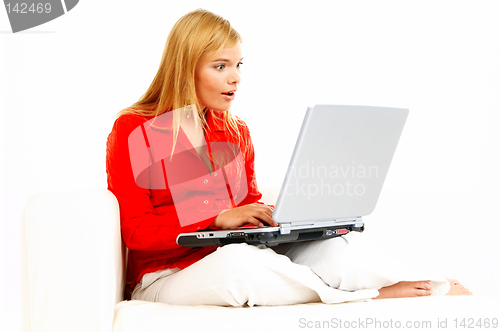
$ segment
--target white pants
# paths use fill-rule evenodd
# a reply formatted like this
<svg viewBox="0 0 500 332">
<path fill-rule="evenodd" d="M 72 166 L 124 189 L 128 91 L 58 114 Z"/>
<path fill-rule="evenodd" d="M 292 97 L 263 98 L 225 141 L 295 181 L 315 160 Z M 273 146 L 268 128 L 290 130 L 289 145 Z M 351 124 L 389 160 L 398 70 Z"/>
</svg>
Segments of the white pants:
<svg viewBox="0 0 500 332">
<path fill-rule="evenodd" d="M 336 303 L 374 298 L 378 295 L 378 289 L 403 281 L 433 280 L 433 295 L 445 295 L 449 290 L 449 284 L 445 278 L 426 278 L 394 269 L 399 264 L 388 264 L 387 257 L 372 257 L 373 248 L 364 248 L 361 233 L 352 232 L 346 235 L 332 239 L 281 245 L 272 249 L 240 244 L 226 245 L 192 265 L 184 269 L 165 270 L 145 275 L 132 294 L 132 299 L 186 305 L 221 305 L 225 306 L 282 305 L 313 302 Z"/>
</svg>

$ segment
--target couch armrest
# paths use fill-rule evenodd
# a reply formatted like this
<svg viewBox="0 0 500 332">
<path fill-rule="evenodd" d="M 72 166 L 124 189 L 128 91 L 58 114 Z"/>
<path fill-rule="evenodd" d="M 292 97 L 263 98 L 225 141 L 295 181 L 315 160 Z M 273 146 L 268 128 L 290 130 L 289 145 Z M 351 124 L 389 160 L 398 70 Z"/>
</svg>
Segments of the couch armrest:
<svg viewBox="0 0 500 332">
<path fill-rule="evenodd" d="M 114 305 L 122 300 L 125 274 L 125 249 L 121 239 L 119 213 L 119 206 L 113 194 L 105 189 L 88 189 L 77 192 L 51 193 L 35 195 L 28 200 L 24 213 L 21 232 L 23 285 L 23 332 L 54 331 L 111 331 L 113 318 Z"/>
</svg>

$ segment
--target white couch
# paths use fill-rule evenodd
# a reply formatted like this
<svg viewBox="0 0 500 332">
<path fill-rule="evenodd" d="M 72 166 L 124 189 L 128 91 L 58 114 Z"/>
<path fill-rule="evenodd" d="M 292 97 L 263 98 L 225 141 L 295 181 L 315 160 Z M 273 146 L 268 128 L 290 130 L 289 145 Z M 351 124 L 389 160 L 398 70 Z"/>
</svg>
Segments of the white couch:
<svg viewBox="0 0 500 332">
<path fill-rule="evenodd" d="M 490 331 L 495 318 L 500 319 L 500 303 L 497 299 L 479 296 L 457 297 L 452 296 L 382 300 L 331 305 L 316 303 L 289 306 L 232 308 L 208 306 L 178 306 L 138 301 L 123 301 L 125 262 L 125 248 L 121 241 L 118 204 L 113 194 L 105 189 L 90 189 L 74 192 L 46 193 L 32 196 L 27 203 L 22 224 L 23 331 L 77 332 L 110 331 L 184 331 L 215 330 L 302 331 L 309 328 L 332 329 L 342 327 L 352 329 L 371 330 L 375 328 L 406 327 L 428 327 L 454 330 L 455 324 L 477 322 L 480 318 L 483 326 L 490 325 Z M 265 201 L 271 204 L 276 194 L 276 189 L 262 190 L 267 197 Z"/>
</svg>

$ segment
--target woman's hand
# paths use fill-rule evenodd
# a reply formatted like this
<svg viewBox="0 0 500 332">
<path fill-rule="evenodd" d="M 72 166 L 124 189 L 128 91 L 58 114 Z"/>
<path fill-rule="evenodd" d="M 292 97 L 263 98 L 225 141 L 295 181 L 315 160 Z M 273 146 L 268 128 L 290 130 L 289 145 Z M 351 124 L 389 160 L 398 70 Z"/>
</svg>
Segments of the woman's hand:
<svg viewBox="0 0 500 332">
<path fill-rule="evenodd" d="M 234 229 L 247 224 L 252 224 L 262 228 L 266 224 L 272 226 L 279 226 L 272 218 L 273 211 L 269 206 L 262 204 L 254 203 L 251 204 L 233 208 L 225 211 L 217 216 L 214 221 L 209 227 L 217 227 L 223 229 Z"/>
</svg>

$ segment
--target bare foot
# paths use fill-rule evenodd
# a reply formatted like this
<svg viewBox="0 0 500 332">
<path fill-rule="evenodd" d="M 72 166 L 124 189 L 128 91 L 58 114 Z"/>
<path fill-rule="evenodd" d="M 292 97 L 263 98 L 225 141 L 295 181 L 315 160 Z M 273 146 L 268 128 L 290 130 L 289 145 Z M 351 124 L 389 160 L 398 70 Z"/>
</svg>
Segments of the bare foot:
<svg viewBox="0 0 500 332">
<path fill-rule="evenodd" d="M 467 288 L 458 281 L 453 279 L 447 279 L 450 284 L 450 291 L 445 295 L 473 295 Z"/>
<path fill-rule="evenodd" d="M 379 295 L 374 299 L 393 298 L 413 297 L 428 296 L 432 294 L 432 282 L 428 280 L 429 281 L 418 281 L 412 282 L 406 281 L 402 281 L 390 286 L 379 289 Z"/>
</svg>

